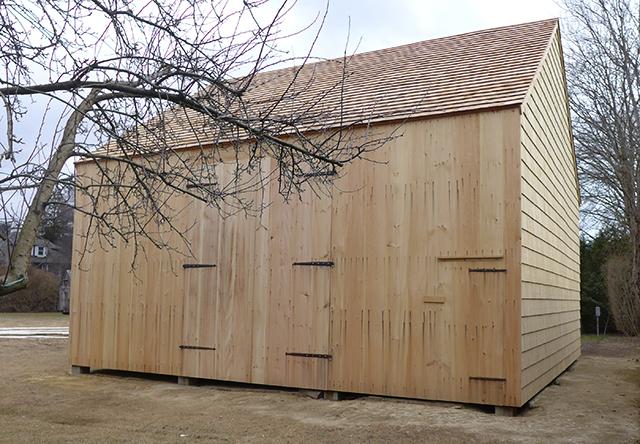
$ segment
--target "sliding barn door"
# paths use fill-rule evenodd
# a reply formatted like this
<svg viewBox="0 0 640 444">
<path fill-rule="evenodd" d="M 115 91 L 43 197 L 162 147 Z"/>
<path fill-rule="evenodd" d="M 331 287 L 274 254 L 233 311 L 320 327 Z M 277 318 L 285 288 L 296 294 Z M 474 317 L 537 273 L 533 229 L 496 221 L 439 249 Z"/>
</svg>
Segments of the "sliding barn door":
<svg viewBox="0 0 640 444">
<path fill-rule="evenodd" d="M 317 389 L 326 389 L 331 355 L 329 344 L 330 326 L 330 296 L 332 265 L 330 254 L 331 232 L 331 199 L 327 196 L 319 197 L 308 194 L 302 196 L 302 201 L 294 203 L 292 220 L 293 228 L 290 239 L 290 259 L 291 275 L 290 312 L 286 358 L 286 385 L 290 386 Z"/>
</svg>

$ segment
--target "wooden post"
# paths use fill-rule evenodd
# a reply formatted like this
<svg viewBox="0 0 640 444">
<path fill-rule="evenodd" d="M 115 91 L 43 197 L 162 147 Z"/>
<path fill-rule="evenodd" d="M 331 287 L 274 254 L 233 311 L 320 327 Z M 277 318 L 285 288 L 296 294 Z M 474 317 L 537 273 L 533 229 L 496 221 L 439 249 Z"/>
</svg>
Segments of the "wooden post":
<svg viewBox="0 0 640 444">
<path fill-rule="evenodd" d="M 90 372 L 90 367 L 86 366 L 78 366 L 72 365 L 70 370 L 70 374 L 72 375 L 76 375 L 89 374 Z"/>
</svg>

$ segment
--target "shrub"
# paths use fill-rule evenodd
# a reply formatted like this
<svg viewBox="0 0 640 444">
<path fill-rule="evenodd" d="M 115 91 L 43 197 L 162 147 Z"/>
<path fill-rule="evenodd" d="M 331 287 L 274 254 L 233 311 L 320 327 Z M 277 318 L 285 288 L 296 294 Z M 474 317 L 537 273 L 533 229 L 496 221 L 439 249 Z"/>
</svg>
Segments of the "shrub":
<svg viewBox="0 0 640 444">
<path fill-rule="evenodd" d="M 29 283 L 27 288 L 4 296 L 0 296 L 0 312 L 49 312 L 58 310 L 58 301 L 59 279 L 51 273 L 31 266 L 29 273 Z"/>
<path fill-rule="evenodd" d="M 624 254 L 629 250 L 629 238 L 612 228 L 602 229 L 596 236 L 581 237 L 580 248 L 581 255 L 580 262 L 581 314 L 582 333 L 596 333 L 596 327 L 595 307 L 600 305 L 602 315 L 600 322 L 600 331 L 617 332 L 607 292 L 607 269 L 606 265 L 609 257 Z"/>
</svg>

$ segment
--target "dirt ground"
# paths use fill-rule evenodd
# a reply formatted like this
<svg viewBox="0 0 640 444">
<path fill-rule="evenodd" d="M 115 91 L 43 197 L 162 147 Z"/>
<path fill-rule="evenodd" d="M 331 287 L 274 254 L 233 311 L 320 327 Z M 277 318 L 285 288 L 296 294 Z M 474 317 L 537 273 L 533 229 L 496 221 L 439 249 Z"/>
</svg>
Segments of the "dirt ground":
<svg viewBox="0 0 640 444">
<path fill-rule="evenodd" d="M 11 327 L 68 327 L 69 316 L 57 312 L 37 313 L 0 313 L 0 328 Z"/>
<path fill-rule="evenodd" d="M 585 338 L 583 355 L 574 367 L 536 397 L 533 407 L 514 418 L 497 417 L 477 407 L 443 403 L 406 401 L 369 397 L 337 402 L 311 399 L 299 393 L 280 390 L 209 385 L 193 387 L 178 386 L 173 378 L 141 377 L 130 374 L 99 373 L 77 376 L 67 375 L 67 339 L 0 339 L 0 442 L 253 442 L 523 442 L 640 443 L 640 339 L 609 337 L 603 340 Z M 0 327 L 29 326 L 61 326 L 67 318 L 56 315 L 23 316 L 0 314 Z"/>
</svg>

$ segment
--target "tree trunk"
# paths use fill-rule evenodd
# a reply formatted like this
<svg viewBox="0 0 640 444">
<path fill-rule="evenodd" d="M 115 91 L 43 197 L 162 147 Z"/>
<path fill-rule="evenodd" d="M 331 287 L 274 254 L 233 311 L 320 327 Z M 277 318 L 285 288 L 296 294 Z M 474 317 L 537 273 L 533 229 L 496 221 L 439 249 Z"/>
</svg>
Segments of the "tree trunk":
<svg viewBox="0 0 640 444">
<path fill-rule="evenodd" d="M 85 115 L 93 106 L 100 90 L 94 88 L 73 112 L 65 125 L 61 141 L 50 160 L 45 175 L 38 188 L 19 231 L 15 246 L 11 254 L 9 269 L 4 282 L 0 288 L 0 295 L 8 294 L 26 287 L 28 283 L 28 270 L 32 248 L 36 240 L 38 229 L 42 220 L 45 205 L 51 197 L 57 180 L 65 163 L 71 156 L 75 147 L 75 140 L 78 128 Z"/>
</svg>

